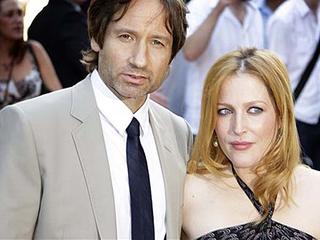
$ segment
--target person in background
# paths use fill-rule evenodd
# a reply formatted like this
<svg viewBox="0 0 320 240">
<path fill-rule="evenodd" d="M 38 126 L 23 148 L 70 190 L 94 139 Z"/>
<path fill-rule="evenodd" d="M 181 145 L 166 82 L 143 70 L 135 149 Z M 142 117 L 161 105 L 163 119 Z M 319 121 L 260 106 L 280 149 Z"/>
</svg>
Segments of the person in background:
<svg viewBox="0 0 320 240">
<path fill-rule="evenodd" d="M 256 0 L 257 3 L 260 11 L 263 18 L 264 23 L 266 26 L 269 19 L 275 11 L 285 0 Z"/>
<path fill-rule="evenodd" d="M 188 17 L 188 37 L 183 48 L 184 57 L 189 61 L 185 84 L 186 85 L 184 118 L 190 123 L 193 133 L 196 134 L 198 130 L 202 89 L 205 77 L 211 65 L 217 58 L 230 51 L 237 49 L 238 47 L 253 46 L 263 48 L 263 26 L 261 14 L 255 5 L 249 1 L 235 0 L 191 0 L 188 5 L 190 13 Z"/>
<path fill-rule="evenodd" d="M 243 240 L 252 239 L 277 240 L 283 239 L 310 240 L 320 238 L 320 210 L 319 206 L 320 190 L 320 173 L 300 163 L 300 149 L 293 108 L 293 101 L 288 74 L 285 66 L 276 55 L 267 50 L 259 50 L 252 48 L 246 48 L 229 53 L 219 59 L 211 68 L 207 76 L 203 91 L 201 119 L 199 130 L 188 167 L 188 174 L 186 179 L 183 212 L 183 230 L 187 239 L 204 239 L 208 240 L 233 239 Z"/>
<path fill-rule="evenodd" d="M 34 19 L 28 30 L 28 38 L 39 41 L 47 51 L 52 61 L 58 76 L 64 88 L 69 87 L 73 85 L 82 79 L 87 75 L 87 71 L 80 61 L 82 56 L 81 51 L 89 48 L 89 41 L 87 29 L 86 17 L 79 6 L 87 0 L 49 0 L 48 4 Z"/>
<path fill-rule="evenodd" d="M 84 3 L 83 2 L 80 6 L 82 10 L 82 11 L 85 15 L 87 18 L 87 13 L 91 0 L 85 0 Z"/>
<path fill-rule="evenodd" d="M 320 40 L 320 5 L 318 0 L 288 0 L 281 5 L 270 19 L 267 33 L 269 45 L 269 49 L 277 53 L 287 66 L 291 82 L 292 92 L 296 89 L 304 72 L 314 53 Z M 307 164 L 310 157 L 312 161 L 311 164 L 315 169 L 320 170 L 320 58 L 318 58 L 308 79 L 300 95 L 295 102 L 295 115 L 297 122 L 298 131 L 305 161 Z"/>
<path fill-rule="evenodd" d="M 285 0 L 254 0 L 256 3 L 261 14 L 263 19 L 264 31 L 264 48 L 268 48 L 267 27 L 269 19 L 273 14 L 275 11 Z"/>
<path fill-rule="evenodd" d="M 167 74 L 169 64 L 184 43 L 186 34 L 186 7 L 182 0 L 96 0 L 91 2 L 88 14 L 88 28 L 91 41 L 91 49 L 85 52 L 83 61 L 91 72 L 84 80 L 72 87 L 41 96 L 33 100 L 6 107 L 0 113 L 0 217 L 0 239 L 119 239 L 148 240 L 179 239 L 181 230 L 184 180 L 186 173 L 186 165 L 192 145 L 192 134 L 190 128 L 184 119 L 175 115 L 150 99 L 150 93 L 158 89 Z"/>
<path fill-rule="evenodd" d="M 40 95 L 42 87 L 44 87 L 51 91 L 56 90 L 61 88 L 61 85 L 57 77 L 51 62 L 46 52 L 41 45 L 41 44 L 35 41 L 23 41 L 23 22 L 24 12 L 17 0 L 0 0 L 0 109 L 7 105 L 11 104 Z"/>
</svg>

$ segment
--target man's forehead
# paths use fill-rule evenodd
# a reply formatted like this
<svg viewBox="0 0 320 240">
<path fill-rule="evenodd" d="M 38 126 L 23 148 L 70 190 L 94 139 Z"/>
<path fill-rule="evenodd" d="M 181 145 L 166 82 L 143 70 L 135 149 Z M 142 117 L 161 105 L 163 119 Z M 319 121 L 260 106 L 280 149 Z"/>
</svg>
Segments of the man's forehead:
<svg viewBox="0 0 320 240">
<path fill-rule="evenodd" d="M 142 17 L 149 18 L 151 23 L 152 22 L 154 18 L 155 19 L 159 17 L 165 19 L 166 13 L 166 11 L 163 4 L 158 0 L 134 0 L 129 3 L 121 8 L 113 15 L 112 20 L 113 20 L 117 21 L 125 17 L 135 18 L 134 17 L 140 18 Z"/>
<path fill-rule="evenodd" d="M 150 4 L 150 3 L 145 6 L 141 3 L 146 1 L 144 0 L 138 0 L 132 2 L 128 7 L 124 7 L 114 14 L 112 18 L 112 23 L 118 23 L 115 25 L 137 28 L 140 26 L 148 27 L 152 25 L 157 28 L 158 31 L 165 31 L 172 35 L 168 32 L 167 25 L 167 13 L 165 7 L 157 0 L 148 0 L 152 2 L 157 2 L 157 4 Z"/>
</svg>

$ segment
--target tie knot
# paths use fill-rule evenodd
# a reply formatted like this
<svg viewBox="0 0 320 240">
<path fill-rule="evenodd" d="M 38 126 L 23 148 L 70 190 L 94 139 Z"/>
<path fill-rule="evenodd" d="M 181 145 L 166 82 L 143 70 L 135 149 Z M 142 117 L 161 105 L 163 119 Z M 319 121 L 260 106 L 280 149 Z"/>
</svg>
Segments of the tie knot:
<svg viewBox="0 0 320 240">
<path fill-rule="evenodd" d="M 129 137 L 138 137 L 140 136 L 140 132 L 139 123 L 137 119 L 135 118 L 133 118 L 131 122 L 127 128 L 126 131 Z"/>
</svg>

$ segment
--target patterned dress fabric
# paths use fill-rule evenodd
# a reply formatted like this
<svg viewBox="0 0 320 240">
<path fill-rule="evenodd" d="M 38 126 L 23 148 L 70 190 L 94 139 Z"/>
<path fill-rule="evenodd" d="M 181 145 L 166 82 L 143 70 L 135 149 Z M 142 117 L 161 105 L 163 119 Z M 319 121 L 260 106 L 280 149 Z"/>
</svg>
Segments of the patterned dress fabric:
<svg viewBox="0 0 320 240">
<path fill-rule="evenodd" d="M 196 239 L 199 240 L 314 240 L 317 239 L 308 234 L 299 230 L 282 224 L 276 221 L 272 220 L 272 216 L 274 211 L 274 206 L 270 206 L 268 211 L 268 215 L 265 220 L 258 224 L 252 222 L 245 224 L 230 227 L 213 231 L 202 236 Z M 262 206 L 256 198 L 251 190 L 232 169 L 238 183 L 250 200 L 255 207 L 261 215 L 265 212 Z"/>
<path fill-rule="evenodd" d="M 6 105 L 13 104 L 20 101 L 35 97 L 40 95 L 42 85 L 42 81 L 39 69 L 37 65 L 36 60 L 34 54 L 30 48 L 30 45 L 27 51 L 31 52 L 32 58 L 32 68 L 30 72 L 26 75 L 24 79 L 18 81 L 14 81 L 11 79 L 8 80 L 0 79 L 0 109 L 6 106 Z"/>
</svg>

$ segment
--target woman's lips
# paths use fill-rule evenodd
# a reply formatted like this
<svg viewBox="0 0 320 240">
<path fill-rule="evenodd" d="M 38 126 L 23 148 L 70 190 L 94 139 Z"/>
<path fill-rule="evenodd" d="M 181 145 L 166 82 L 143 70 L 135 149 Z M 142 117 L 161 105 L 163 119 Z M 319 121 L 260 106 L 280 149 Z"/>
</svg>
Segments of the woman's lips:
<svg viewBox="0 0 320 240">
<path fill-rule="evenodd" d="M 235 142 L 231 142 L 231 146 L 236 150 L 246 150 L 250 148 L 253 144 L 252 142 L 240 141 L 233 141 Z"/>
</svg>

